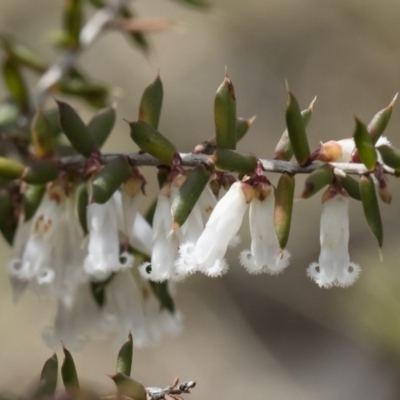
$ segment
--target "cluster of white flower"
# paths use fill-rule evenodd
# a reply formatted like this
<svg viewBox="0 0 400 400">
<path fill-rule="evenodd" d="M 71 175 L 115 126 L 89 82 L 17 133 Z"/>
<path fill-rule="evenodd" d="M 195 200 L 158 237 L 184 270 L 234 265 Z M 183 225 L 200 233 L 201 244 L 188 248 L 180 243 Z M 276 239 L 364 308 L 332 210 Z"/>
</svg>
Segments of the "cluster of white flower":
<svg viewBox="0 0 400 400">
<path fill-rule="evenodd" d="M 151 344 L 159 339 L 165 333 L 173 333 L 179 331 L 181 326 L 181 315 L 162 308 L 150 284 L 131 268 L 134 264 L 134 257 L 128 250 L 130 246 L 147 255 L 152 254 L 152 228 L 138 211 L 139 194 L 130 192 L 129 181 L 104 204 L 91 203 L 87 208 L 87 222 L 89 234 L 85 236 L 76 213 L 74 190 L 67 190 L 61 183 L 57 182 L 48 187 L 39 207 L 31 220 L 25 222 L 22 215 L 14 242 L 15 257 L 9 262 L 8 270 L 15 301 L 28 288 L 43 297 L 58 300 L 58 310 L 53 327 L 46 330 L 44 337 L 51 347 L 58 346 L 63 341 L 68 348 L 76 349 L 93 336 L 99 334 L 116 335 L 119 343 L 124 341 L 131 330 L 134 337 L 135 345 L 139 347 Z M 104 304 L 100 305 L 95 301 L 96 290 L 103 292 Z"/>
</svg>

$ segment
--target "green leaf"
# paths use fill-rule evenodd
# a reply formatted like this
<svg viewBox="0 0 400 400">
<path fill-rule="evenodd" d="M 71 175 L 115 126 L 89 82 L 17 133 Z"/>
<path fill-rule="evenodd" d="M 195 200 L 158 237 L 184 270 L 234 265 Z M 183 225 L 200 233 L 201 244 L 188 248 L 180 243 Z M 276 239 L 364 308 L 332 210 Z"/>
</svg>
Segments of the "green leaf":
<svg viewBox="0 0 400 400">
<path fill-rule="evenodd" d="M 13 244 L 14 237 L 18 222 L 15 211 L 14 206 L 15 206 L 10 194 L 6 191 L 0 191 L 0 230 L 5 239 L 9 245 Z"/>
<path fill-rule="evenodd" d="M 400 172 L 400 150 L 388 145 L 382 145 L 378 147 L 377 148 L 377 149 L 381 155 L 384 164 L 392 168 L 397 172 Z"/>
<path fill-rule="evenodd" d="M 54 136 L 52 131 L 51 126 L 46 116 L 41 111 L 37 111 L 34 116 L 31 123 L 31 135 L 32 143 L 34 151 L 38 158 L 48 158 L 52 157 L 54 153 L 55 143 Z"/>
<path fill-rule="evenodd" d="M 131 373 L 132 360 L 133 354 L 133 342 L 132 335 L 133 334 L 129 333 L 128 339 L 123 345 L 120 350 L 118 354 L 117 361 L 116 372 L 119 373 L 123 374 L 129 377 Z"/>
<path fill-rule="evenodd" d="M 287 244 L 290 232 L 293 203 L 295 184 L 295 180 L 294 176 L 286 173 L 283 173 L 280 178 L 275 193 L 275 198 L 274 219 L 275 231 L 281 250 L 284 250 Z"/>
<path fill-rule="evenodd" d="M 31 166 L 26 169 L 23 175 L 22 179 L 26 182 L 30 184 L 41 185 L 53 181 L 57 179 L 59 174 L 59 166 L 55 161 L 51 160 L 41 160 L 36 162 Z"/>
<path fill-rule="evenodd" d="M 218 149 L 235 149 L 237 140 L 236 135 L 236 101 L 234 87 L 230 79 L 226 76 L 223 82 L 217 90 L 214 102 L 214 117 L 216 133 L 216 143 Z"/>
<path fill-rule="evenodd" d="M 245 137 L 248 132 L 250 127 L 254 121 L 256 117 L 254 115 L 253 117 L 249 119 L 241 118 L 237 118 L 236 121 L 236 141 L 238 142 L 243 138 Z"/>
<path fill-rule="evenodd" d="M 388 106 L 377 113 L 373 118 L 369 124 L 367 128 L 372 140 L 373 144 L 377 144 L 376 143 L 386 128 L 390 120 L 395 102 L 398 94 L 396 94 L 392 101 Z"/>
<path fill-rule="evenodd" d="M 87 209 L 89 202 L 89 196 L 87 188 L 87 182 L 83 182 L 78 185 L 76 192 L 76 206 L 78 218 L 82 229 L 85 235 L 88 233 L 87 220 Z"/>
<path fill-rule="evenodd" d="M 305 186 L 303 191 L 300 197 L 304 199 L 310 198 L 320 190 L 327 185 L 331 183 L 334 177 L 333 168 L 328 164 L 323 164 L 310 174 L 307 178 L 305 182 Z"/>
<path fill-rule="evenodd" d="M 70 396 L 74 396 L 78 393 L 80 388 L 79 381 L 74 361 L 72 356 L 70 352 L 63 346 L 64 358 L 63 363 L 61 367 L 61 373 L 65 389 Z"/>
<path fill-rule="evenodd" d="M 101 204 L 103 204 L 108 201 L 121 185 L 124 182 L 128 179 L 131 173 L 131 168 L 126 157 L 124 156 L 118 156 L 103 167 L 94 180 L 92 184 L 92 201 Z"/>
<path fill-rule="evenodd" d="M 25 168 L 25 166 L 21 163 L 15 160 L 3 157 L 0 157 L 0 177 L 10 179 L 16 179 L 21 178 L 24 172 Z"/>
<path fill-rule="evenodd" d="M 44 194 L 46 190 L 46 185 L 26 185 L 23 195 L 23 200 L 24 220 L 27 221 L 33 217 L 37 210 L 42 200 Z"/>
<path fill-rule="evenodd" d="M 168 283 L 167 281 L 163 282 L 157 282 L 149 281 L 150 284 L 153 292 L 160 302 L 161 306 L 161 309 L 165 309 L 169 311 L 170 313 L 174 313 L 175 311 L 175 304 L 173 298 L 169 292 Z"/>
<path fill-rule="evenodd" d="M 150 125 L 144 121 L 129 122 L 131 131 L 130 135 L 134 142 L 138 145 L 141 150 L 150 154 L 159 160 L 163 164 L 168 165 L 172 164 L 174 155 L 176 152 L 174 145 L 169 140 Z"/>
<path fill-rule="evenodd" d="M 135 400 L 146 400 L 147 398 L 145 389 L 143 385 L 137 381 L 121 373 L 118 373 L 110 377 L 115 383 L 118 389 L 118 392 L 122 395 L 127 396 Z"/>
<path fill-rule="evenodd" d="M 44 73 L 48 67 L 46 61 L 40 56 L 25 46 L 20 43 L 14 38 L 8 35 L 1 35 L 0 38 L 2 42 L 3 47 L 8 56 L 13 59 L 19 64 L 27 67 L 32 69 L 37 72 Z"/>
<path fill-rule="evenodd" d="M 374 169 L 377 161 L 377 154 L 371 137 L 369 134 L 365 124 L 356 118 L 356 126 L 354 134 L 354 140 L 356 145 L 358 156 L 361 161 L 366 167 L 370 171 Z"/>
<path fill-rule="evenodd" d="M 191 6 L 197 8 L 197 9 L 206 10 L 210 8 L 210 4 L 208 1 L 204 0 L 175 0 L 183 4 Z"/>
<path fill-rule="evenodd" d="M 339 177 L 340 184 L 341 184 L 344 189 L 345 189 L 349 196 L 356 200 L 361 200 L 361 198 L 359 182 L 353 178 L 348 175 L 345 176 L 347 177 Z"/>
<path fill-rule="evenodd" d="M 179 189 L 178 193 L 174 200 L 171 208 L 171 212 L 173 217 L 173 224 L 172 229 L 175 230 L 179 228 L 184 224 L 198 200 L 204 189 L 209 181 L 212 173 L 206 166 L 199 164 L 190 171 L 185 181 Z"/>
<path fill-rule="evenodd" d="M 146 88 L 142 96 L 140 105 L 139 110 L 139 115 L 138 120 L 143 121 L 147 123 L 156 130 L 158 129 L 162 106 L 163 96 L 163 87 L 162 82 L 159 76 L 157 76 L 156 80 Z"/>
<path fill-rule="evenodd" d="M 32 399 L 37 400 L 41 400 L 45 398 L 50 398 L 54 396 L 56 390 L 58 374 L 58 362 L 57 355 L 55 354 L 46 361 L 42 369 L 39 385 L 36 391 L 32 397 Z"/>
<path fill-rule="evenodd" d="M 244 174 L 253 174 L 257 167 L 257 163 L 258 159 L 254 155 L 250 154 L 241 153 L 233 150 L 223 149 L 217 149 L 214 154 L 214 155 L 210 157 L 214 162 L 217 169 L 224 171 L 228 171 L 237 172 Z"/>
<path fill-rule="evenodd" d="M 289 134 L 287 129 L 285 129 L 275 149 L 275 153 L 274 158 L 278 160 L 290 161 L 293 155 L 293 151 L 291 143 L 289 138 Z M 307 109 L 302 111 L 301 113 L 303 120 L 304 126 L 306 129 L 311 119 L 313 111 L 313 107 L 316 100 L 316 98 L 314 98 L 310 105 Z"/>
<path fill-rule="evenodd" d="M 18 65 L 15 61 L 9 58 L 5 58 L 3 62 L 2 67 L 3 77 L 6 85 L 12 97 L 16 102 L 23 113 L 25 113 L 29 110 L 30 106 L 30 102 L 28 90 Z"/>
<path fill-rule="evenodd" d="M 378 241 L 379 247 L 381 250 L 383 243 L 383 229 L 381 217 L 377 198 L 375 188 L 374 182 L 370 176 L 361 176 L 360 183 L 360 189 L 361 199 L 365 216 L 369 227 L 371 231 Z"/>
<path fill-rule="evenodd" d="M 63 26 L 66 34 L 67 46 L 71 48 L 78 48 L 80 44 L 80 34 L 83 17 L 82 12 L 82 0 L 64 0 Z"/>
<path fill-rule="evenodd" d="M 97 145 L 95 140 L 82 120 L 73 108 L 65 102 L 57 101 L 57 104 L 59 108 L 60 118 L 60 123 L 63 131 L 74 148 L 80 153 L 86 157 L 90 157 L 94 153 L 98 151 Z"/>
<path fill-rule="evenodd" d="M 88 124 L 87 128 L 89 132 L 94 138 L 97 144 L 98 148 L 101 148 L 104 144 L 109 136 L 113 128 L 115 123 L 116 117 L 115 107 L 108 107 L 97 112 Z"/>
<path fill-rule="evenodd" d="M 308 141 L 306 134 L 305 125 L 304 120 L 302 115 L 297 101 L 293 94 L 288 90 L 288 102 L 286 112 L 286 122 L 287 126 L 288 134 L 293 152 L 297 161 L 301 166 L 305 166 L 310 163 L 310 151 Z"/>
</svg>

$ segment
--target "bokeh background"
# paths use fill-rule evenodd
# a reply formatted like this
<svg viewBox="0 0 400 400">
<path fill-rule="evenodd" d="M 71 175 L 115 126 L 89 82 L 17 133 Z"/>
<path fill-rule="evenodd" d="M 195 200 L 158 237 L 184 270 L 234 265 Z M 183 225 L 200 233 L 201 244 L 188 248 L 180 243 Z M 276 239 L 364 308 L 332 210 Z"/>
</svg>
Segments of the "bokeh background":
<svg viewBox="0 0 400 400">
<path fill-rule="evenodd" d="M 239 116 L 258 115 L 250 133 L 240 144 L 240 149 L 270 158 L 284 127 L 284 112 L 286 103 L 285 78 L 304 109 L 317 94 L 314 116 L 308 129 L 311 146 L 315 148 L 320 140 L 337 139 L 351 136 L 354 126 L 353 114 L 368 122 L 376 112 L 388 104 L 400 87 L 400 2 L 393 0 L 252 0 L 242 2 L 215 0 L 212 11 L 200 12 L 167 0 L 137 0 L 133 5 L 142 18 L 161 16 L 178 22 L 173 29 L 151 36 L 152 52 L 147 59 L 116 33 L 106 34 L 84 54 L 79 64 L 96 78 L 118 88 L 118 123 L 106 149 L 110 151 L 136 151 L 123 118 L 135 120 L 142 91 L 155 77 L 159 68 L 164 85 L 165 99 L 160 129 L 183 151 L 189 151 L 198 143 L 213 134 L 213 97 L 227 67 L 236 89 Z M 158 347 L 135 351 L 133 374 L 146 385 L 167 385 L 178 374 L 185 380 L 195 379 L 199 384 L 189 398 L 270 399 L 380 399 L 400 399 L 400 230 L 399 183 L 392 178 L 393 206 L 381 205 L 385 231 L 384 262 L 380 264 L 377 246 L 365 223 L 359 203 L 352 202 L 350 253 L 353 261 L 360 263 L 363 271 L 359 281 L 349 289 L 320 290 L 306 275 L 305 271 L 310 262 L 317 260 L 319 249 L 320 196 L 295 204 L 289 247 L 292 254 L 291 266 L 279 277 L 247 275 L 237 261 L 238 250 L 231 253 L 229 274 L 218 280 L 195 275 L 178 287 L 177 303 L 185 317 L 185 330 L 179 337 L 164 340 Z M 41 333 L 54 317 L 55 306 L 27 294 L 17 305 L 13 304 L 4 267 L 12 251 L 1 241 L 0 298 L 0 391 L 25 391 L 37 378 L 42 364 L 52 353 L 41 341 Z M 45 33 L 60 27 L 62 0 L 0 0 L 0 29 L 10 33 L 51 59 L 57 57 L 49 48 Z M 113 387 L 106 375 L 114 371 L 116 350 L 109 341 L 93 342 L 75 356 L 81 379 L 105 392 Z M 386 134 L 399 147 L 400 110 L 396 109 Z M 149 203 L 156 191 L 154 171 L 146 170 Z M 248 227 L 246 222 L 242 230 L 242 245 L 248 245 Z M 86 119 L 92 114 L 83 104 L 77 105 Z M 296 185 L 299 194 L 303 178 L 299 177 Z"/>
</svg>

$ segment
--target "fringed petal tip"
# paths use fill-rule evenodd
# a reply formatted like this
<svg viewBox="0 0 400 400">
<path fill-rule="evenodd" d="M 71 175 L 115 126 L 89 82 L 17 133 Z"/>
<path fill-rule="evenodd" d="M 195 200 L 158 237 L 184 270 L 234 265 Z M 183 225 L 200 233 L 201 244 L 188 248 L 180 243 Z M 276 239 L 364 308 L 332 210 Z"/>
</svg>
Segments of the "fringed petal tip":
<svg viewBox="0 0 400 400">
<path fill-rule="evenodd" d="M 258 268 L 254 262 L 252 254 L 250 250 L 245 250 L 241 252 L 239 259 L 242 266 L 251 274 L 255 274 L 266 273 L 270 275 L 277 275 L 281 273 L 289 264 L 290 257 L 290 253 L 286 250 L 272 257 L 273 261 L 270 265 L 264 265 Z"/>
<path fill-rule="evenodd" d="M 349 266 L 343 268 L 342 267 L 340 271 L 336 271 L 336 275 L 332 278 L 328 278 L 322 269 L 321 269 L 319 264 L 314 262 L 307 269 L 307 275 L 318 284 L 318 286 L 325 288 L 330 288 L 334 286 L 337 286 L 345 288 L 353 285 L 360 275 L 361 271 L 361 267 L 355 263 L 350 263 Z"/>
<path fill-rule="evenodd" d="M 229 268 L 228 264 L 225 259 L 219 259 L 214 262 L 214 264 L 210 267 L 199 266 L 199 270 L 206 275 L 210 277 L 219 277 L 223 275 L 227 272 Z"/>
<path fill-rule="evenodd" d="M 53 269 L 49 268 L 42 268 L 38 273 L 36 277 L 36 280 L 39 285 L 46 285 L 50 284 L 54 281 L 55 277 L 55 272 Z"/>
<path fill-rule="evenodd" d="M 185 277 L 192 274 L 196 272 L 198 268 L 195 256 L 195 243 L 191 242 L 186 242 L 181 245 L 179 249 L 179 257 L 175 262 L 176 272 L 179 277 Z"/>
<path fill-rule="evenodd" d="M 319 287 L 327 289 L 333 287 L 335 283 L 334 279 L 327 279 L 326 275 L 325 275 L 323 270 L 317 262 L 314 262 L 310 264 L 310 265 L 307 269 L 307 276 L 309 276 Z"/>
<path fill-rule="evenodd" d="M 118 270 L 123 270 L 131 268 L 133 266 L 135 259 L 135 257 L 130 253 L 126 251 L 125 251 L 121 253 L 119 259 L 119 266 Z"/>
<path fill-rule="evenodd" d="M 152 264 L 149 262 L 143 262 L 138 268 L 141 275 L 145 280 L 150 280 L 156 282 L 163 282 L 173 278 L 169 275 L 171 274 L 163 273 L 158 273 L 157 268 L 153 268 Z"/>
<path fill-rule="evenodd" d="M 259 274 L 263 272 L 264 272 L 264 267 L 260 268 L 256 266 L 253 260 L 253 258 L 250 250 L 243 250 L 240 254 L 239 259 L 240 263 L 245 269 L 248 273 L 253 274 Z"/>
<path fill-rule="evenodd" d="M 343 268 L 340 272 L 337 277 L 337 286 L 344 287 L 344 288 L 353 285 L 360 275 L 361 271 L 361 267 L 357 264 L 351 262 L 348 267 Z"/>
</svg>

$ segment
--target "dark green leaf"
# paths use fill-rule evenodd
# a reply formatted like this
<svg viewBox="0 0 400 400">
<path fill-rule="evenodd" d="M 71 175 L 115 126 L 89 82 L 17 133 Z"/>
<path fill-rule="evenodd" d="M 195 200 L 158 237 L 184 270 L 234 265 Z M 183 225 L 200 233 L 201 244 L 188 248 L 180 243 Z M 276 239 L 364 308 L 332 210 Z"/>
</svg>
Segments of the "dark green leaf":
<svg viewBox="0 0 400 400">
<path fill-rule="evenodd" d="M 365 124 L 356 118 L 356 126 L 354 134 L 354 138 L 359 158 L 368 170 L 373 170 L 377 161 L 377 154 L 371 137 L 369 134 Z"/>
<path fill-rule="evenodd" d="M 129 333 L 128 339 L 123 345 L 120 350 L 118 354 L 117 361 L 116 372 L 119 373 L 123 374 L 129 377 L 131 373 L 132 362 L 133 352 L 133 342 L 132 335 L 133 334 Z"/>
</svg>

